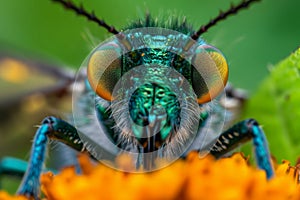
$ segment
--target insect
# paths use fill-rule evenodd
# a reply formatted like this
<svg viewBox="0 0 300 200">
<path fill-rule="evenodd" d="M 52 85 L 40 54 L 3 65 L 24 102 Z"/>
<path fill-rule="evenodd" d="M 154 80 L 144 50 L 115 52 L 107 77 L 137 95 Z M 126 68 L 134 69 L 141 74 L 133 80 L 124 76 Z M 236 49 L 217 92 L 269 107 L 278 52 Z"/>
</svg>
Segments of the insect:
<svg viewBox="0 0 300 200">
<path fill-rule="evenodd" d="M 22 182 L 17 193 L 23 195 L 37 199 L 39 195 L 39 179 L 44 161 L 48 139 L 57 140 L 69 146 L 78 151 L 87 151 L 95 160 L 112 160 L 121 153 L 128 153 L 134 157 L 137 169 L 143 167 L 144 171 L 150 171 L 158 169 L 154 162 L 156 158 L 164 157 L 170 163 L 192 150 L 196 150 L 203 155 L 208 152 L 218 158 L 224 155 L 242 143 L 252 138 L 258 167 L 264 169 L 269 179 L 274 175 L 266 139 L 263 132 L 258 123 L 253 119 L 244 120 L 224 131 L 224 125 L 228 120 L 228 111 L 218 102 L 233 91 L 226 86 L 228 77 L 228 65 L 224 56 L 221 51 L 205 42 L 200 36 L 218 22 L 233 14 L 247 7 L 258 0 L 246 0 L 224 12 L 196 31 L 189 26 L 187 22 L 173 19 L 166 23 L 156 21 L 148 14 L 144 20 L 140 20 L 127 27 L 121 32 L 96 17 L 93 13 L 88 13 L 83 7 L 78 7 L 71 2 L 62 0 L 52 0 L 59 3 L 105 28 L 114 35 L 96 47 L 83 63 L 82 68 L 74 84 L 73 105 L 73 119 L 70 123 L 55 117 L 46 117 L 43 121 L 36 133 L 32 147 L 30 160 Z"/>
</svg>

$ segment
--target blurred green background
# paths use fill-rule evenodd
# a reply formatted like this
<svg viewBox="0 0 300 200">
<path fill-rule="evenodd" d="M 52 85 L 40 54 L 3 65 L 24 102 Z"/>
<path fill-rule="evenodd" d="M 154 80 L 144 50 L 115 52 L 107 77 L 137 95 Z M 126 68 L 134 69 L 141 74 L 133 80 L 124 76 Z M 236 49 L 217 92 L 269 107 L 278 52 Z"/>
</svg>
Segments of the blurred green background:
<svg viewBox="0 0 300 200">
<path fill-rule="evenodd" d="M 206 41 L 222 50 L 229 62 L 230 68 L 229 80 L 237 87 L 248 89 L 249 93 L 254 93 L 260 82 L 268 73 L 268 66 L 275 64 L 287 56 L 300 45 L 300 0 L 264 0 L 261 2 L 253 4 L 250 8 L 241 12 L 236 16 L 232 16 L 209 30 L 203 37 Z M 72 68 L 76 70 L 95 45 L 111 35 L 106 31 L 82 17 L 78 17 L 72 12 L 66 10 L 60 5 L 49 0 L 28 0 L 24 1 L 18 0 L 0 0 L 0 54 L 7 52 L 19 54 L 28 59 L 37 59 L 47 62 L 55 63 L 60 66 Z M 184 1 L 172 0 L 145 0 L 141 1 L 127 0 L 98 1 L 94 0 L 75 1 L 78 5 L 80 1 L 88 11 L 94 10 L 97 16 L 120 30 L 134 19 L 142 18 L 148 10 L 153 17 L 174 14 L 185 15 L 188 21 L 197 29 L 217 15 L 220 9 L 225 10 L 233 3 L 237 4 L 240 0 L 188 0 Z M 10 155 L 28 159 L 31 139 L 36 129 L 32 127 L 40 123 L 41 119 L 47 115 L 60 113 L 59 108 L 47 109 L 49 104 L 42 104 L 40 111 L 30 112 L 14 111 L 12 116 L 0 124 L 0 157 L 4 155 Z M 70 106 L 72 100 L 68 97 L 63 104 Z M 0 113 L 1 119 L 5 119 L 8 113 Z M 0 85 L 0 90 L 4 92 L 6 86 Z M 6 95 L 2 93 L 0 99 Z"/>
<path fill-rule="evenodd" d="M 252 5 L 249 10 L 244 10 L 236 16 L 229 18 L 225 21 L 220 23 L 203 36 L 205 40 L 221 49 L 227 57 L 230 64 L 230 81 L 237 86 L 253 91 L 258 86 L 259 82 L 267 73 L 267 65 L 276 63 L 289 54 L 300 44 L 300 23 L 299 16 L 300 0 L 264 0 Z M 83 60 L 91 50 L 93 46 L 110 35 L 103 29 L 81 17 L 77 17 L 74 13 L 66 10 L 59 5 L 48 0 L 13 0 L 7 1 L 1 0 L 0 15 L 0 49 L 16 51 L 43 59 L 78 68 Z M 94 0 L 83 0 L 74 2 L 82 2 L 87 10 L 94 10 L 97 15 L 109 24 L 113 25 L 119 30 L 131 21 L 143 16 L 147 10 L 154 16 L 168 15 L 172 13 L 185 15 L 190 23 L 196 28 L 205 23 L 211 18 L 217 15 L 220 9 L 224 10 L 228 8 L 231 2 L 236 3 L 240 1 L 236 0 L 189 0 L 185 1 L 167 0 L 145 0 L 141 1 L 127 0 L 98 1 Z"/>
</svg>

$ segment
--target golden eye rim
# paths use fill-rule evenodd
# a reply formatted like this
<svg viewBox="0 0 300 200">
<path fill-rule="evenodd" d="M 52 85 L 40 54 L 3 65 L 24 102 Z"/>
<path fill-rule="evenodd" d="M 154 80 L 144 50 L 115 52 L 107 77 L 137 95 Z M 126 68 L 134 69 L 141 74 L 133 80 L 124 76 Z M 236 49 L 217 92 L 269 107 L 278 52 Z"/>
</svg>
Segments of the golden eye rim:
<svg viewBox="0 0 300 200">
<path fill-rule="evenodd" d="M 108 101 L 113 101 L 112 90 L 108 87 L 116 84 L 117 80 L 111 81 L 109 77 L 105 77 L 105 74 L 109 68 L 113 68 L 110 70 L 111 74 L 114 74 L 114 70 L 119 70 L 120 72 L 121 66 L 121 55 L 122 49 L 118 43 L 114 42 L 109 42 L 102 45 L 95 49 L 89 56 L 87 64 L 87 77 L 91 87 L 96 94 L 100 97 Z M 107 58 L 108 54 L 111 57 Z"/>
<path fill-rule="evenodd" d="M 203 104 L 213 100 L 214 99 L 219 95 L 220 95 L 222 90 L 224 90 L 225 87 L 227 83 L 229 74 L 229 70 L 228 63 L 225 56 L 224 55 L 220 50 L 215 47 L 211 45 L 205 44 L 198 46 L 196 50 L 200 51 L 196 53 L 195 52 L 194 58 L 201 54 L 206 55 L 210 55 L 210 57 L 215 64 L 218 74 L 219 74 L 222 81 L 215 87 L 209 87 L 207 84 L 208 90 L 207 92 L 200 95 L 196 94 L 197 96 L 197 100 L 198 104 Z M 199 73 L 198 69 L 196 69 L 198 72 Z"/>
</svg>

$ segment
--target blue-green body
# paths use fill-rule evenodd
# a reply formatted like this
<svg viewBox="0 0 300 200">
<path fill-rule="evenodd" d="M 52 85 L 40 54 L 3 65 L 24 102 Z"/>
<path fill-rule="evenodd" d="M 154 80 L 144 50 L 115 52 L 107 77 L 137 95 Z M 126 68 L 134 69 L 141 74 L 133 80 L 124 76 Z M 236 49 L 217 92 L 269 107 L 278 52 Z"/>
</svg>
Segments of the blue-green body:
<svg viewBox="0 0 300 200">
<path fill-rule="evenodd" d="M 18 193 L 24 195 L 38 199 L 39 191 L 39 179 L 44 162 L 48 138 L 62 142 L 76 150 L 89 152 L 93 158 L 101 161 L 108 160 L 112 161 L 121 153 L 127 153 L 134 156 L 137 168 L 143 167 L 146 172 L 158 169 L 154 161 L 158 158 L 165 158 L 170 163 L 192 150 L 210 153 L 216 157 L 220 157 L 236 147 L 240 143 L 253 138 L 258 166 L 265 170 L 268 178 L 273 177 L 273 170 L 265 137 L 263 132 L 256 121 L 251 119 L 240 122 L 227 130 L 232 114 L 220 100 L 226 101 L 227 62 L 221 52 L 214 47 L 207 44 L 200 38 L 195 41 L 189 36 L 194 32 L 187 23 L 172 19 L 166 22 L 158 22 L 148 17 L 144 20 L 134 23 L 125 31 L 101 44 L 89 55 L 82 68 L 84 71 L 88 66 L 88 80 L 79 80 L 75 83 L 73 99 L 73 119 L 71 124 L 51 116 L 46 118 L 37 132 L 33 143 L 30 161 Z M 106 163 L 111 166 L 115 167 L 111 161 Z"/>
<path fill-rule="evenodd" d="M 109 159 L 114 160 L 115 156 L 121 152 L 130 152 L 137 160 L 137 166 L 144 165 L 149 158 L 145 158 L 145 153 L 152 153 L 152 163 L 158 157 L 166 157 L 172 162 L 189 150 L 194 149 L 209 150 L 208 144 L 215 140 L 223 129 L 223 125 L 230 120 L 230 115 L 226 114 L 226 109 L 215 100 L 204 104 L 196 103 L 197 96 L 194 92 L 194 85 L 200 85 L 198 92 L 205 93 L 209 90 L 205 83 L 205 78 L 200 79 L 194 75 L 198 72 L 192 64 L 197 47 L 206 45 L 202 39 L 192 42 L 192 46 L 188 51 L 182 48 L 192 41 L 188 36 L 176 31 L 163 28 L 148 28 L 146 29 L 133 29 L 123 32 L 126 36 L 126 46 L 122 46 L 123 41 L 119 41 L 117 37 L 110 39 L 97 47 L 83 64 L 83 70 L 88 66 L 92 56 L 99 51 L 110 50 L 110 46 L 104 46 L 109 43 L 118 44 L 121 48 L 119 57 L 121 65 L 118 69 L 121 79 L 117 84 L 115 79 L 113 95 L 117 97 L 112 101 L 108 101 L 95 94 L 88 82 L 84 82 L 86 90 L 74 94 L 73 114 L 76 126 L 82 134 L 82 138 L 89 144 L 93 144 L 89 150 L 98 160 Z M 110 64 L 105 70 L 110 70 Z M 153 170 L 153 165 L 147 170 Z M 224 98 L 222 93 L 219 98 Z M 194 141 L 196 145 L 191 145 Z"/>
</svg>

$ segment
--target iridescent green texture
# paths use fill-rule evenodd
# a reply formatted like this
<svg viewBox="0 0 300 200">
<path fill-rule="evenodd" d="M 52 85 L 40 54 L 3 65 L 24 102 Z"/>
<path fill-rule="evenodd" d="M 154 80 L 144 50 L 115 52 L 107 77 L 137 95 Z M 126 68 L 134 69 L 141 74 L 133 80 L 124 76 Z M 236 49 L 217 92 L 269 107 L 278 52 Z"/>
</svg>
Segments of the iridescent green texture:
<svg viewBox="0 0 300 200">
<path fill-rule="evenodd" d="M 132 95 L 130 100 L 129 107 L 130 115 L 132 119 L 137 125 L 145 127 L 146 125 L 149 131 L 133 130 L 133 132 L 141 144 L 147 143 L 147 138 L 153 137 L 154 143 L 156 142 L 160 146 L 162 141 L 163 141 L 168 137 L 170 133 L 175 133 L 180 124 L 180 104 L 175 94 L 166 86 L 160 85 L 153 83 L 149 83 L 143 85 L 136 90 Z M 150 132 L 154 135 L 144 135 Z"/>
<path fill-rule="evenodd" d="M 159 27 L 169 29 L 180 32 L 184 34 L 189 35 L 193 34 L 195 31 L 189 23 L 187 23 L 186 19 L 184 16 L 180 17 L 176 16 L 165 16 L 161 18 L 158 20 L 157 18 L 153 18 L 149 15 L 147 15 L 145 19 L 140 19 L 129 24 L 124 30 L 140 28 L 149 27 Z"/>
<path fill-rule="evenodd" d="M 126 72 L 133 68 L 137 66 L 144 65 L 156 64 L 162 66 L 167 66 L 172 67 L 178 72 L 182 75 L 190 82 L 192 81 L 191 78 L 192 67 L 190 63 L 185 59 L 179 55 L 172 52 L 167 49 L 155 48 L 142 48 L 144 49 L 139 49 L 128 52 L 124 57 L 123 55 L 123 60 L 122 73 Z"/>
<path fill-rule="evenodd" d="M 142 48 L 130 51 L 123 56 L 122 75 L 131 70 L 131 73 L 135 71 L 134 67 L 142 66 L 146 68 L 146 74 L 142 73 L 143 77 L 139 75 L 140 71 L 136 71 L 132 77 L 134 86 L 135 85 L 142 83 L 133 93 L 130 97 L 129 106 L 130 117 L 137 126 L 132 127 L 132 132 L 141 145 L 144 146 L 147 151 L 154 151 L 158 149 L 164 144 L 166 139 L 176 133 L 180 124 L 180 114 L 181 110 L 177 95 L 172 90 L 172 86 L 176 85 L 179 86 L 181 81 L 179 77 L 171 77 L 168 72 L 168 68 L 172 67 L 174 69 L 186 78 L 191 83 L 191 64 L 185 59 L 178 55 L 182 50 L 171 45 L 167 46 L 161 45 L 170 42 L 171 44 L 180 36 L 172 35 L 165 36 L 155 35 L 145 35 L 141 33 L 135 33 L 133 38 L 137 41 L 142 41 L 141 44 L 145 45 L 146 48 Z M 170 78 L 167 80 L 162 79 L 162 76 Z M 172 51 L 169 50 L 173 47 Z"/>
<path fill-rule="evenodd" d="M 187 52 L 182 50 L 190 40 L 189 35 L 194 32 L 189 25 L 184 21 L 176 19 L 161 20 L 158 22 L 150 17 L 147 17 L 144 21 L 140 20 L 128 27 L 129 31 L 125 33 L 127 45 L 123 46 L 124 44 L 116 39 L 114 42 L 120 45 L 124 52 L 121 52 L 121 78 L 130 73 L 130 81 L 124 81 L 118 89 L 117 96 L 123 96 L 118 101 L 123 105 L 128 99 L 128 104 L 129 116 L 125 115 L 116 119 L 123 122 L 119 125 L 120 129 L 111 129 L 119 122 L 113 121 L 115 125 L 111 124 L 112 120 L 108 118 L 102 110 L 98 108 L 101 120 L 103 121 L 114 141 L 121 149 L 123 144 L 119 140 L 120 136 L 124 138 L 123 142 L 126 142 L 128 138 L 134 137 L 137 143 L 145 149 L 152 151 L 159 149 L 172 140 L 174 135 L 181 134 L 177 132 L 179 126 L 183 125 L 181 117 L 182 111 L 180 103 L 183 99 L 191 98 L 196 100 L 196 96 L 193 96 L 193 73 L 198 73 L 191 64 L 194 53 L 193 49 Z M 129 119 L 124 120 L 124 116 L 130 118 L 136 124 L 131 127 Z M 206 43 L 200 38 L 196 43 L 199 45 Z M 187 82 L 190 87 L 182 87 L 183 81 Z M 120 106 L 117 110 L 126 110 L 124 107 Z M 208 88 L 203 88 L 203 92 L 207 92 Z M 161 27 L 161 29 L 155 29 L 152 27 Z M 205 80 L 197 80 L 197 84 L 201 81 Z M 111 125 L 106 125 L 106 122 Z"/>
</svg>

